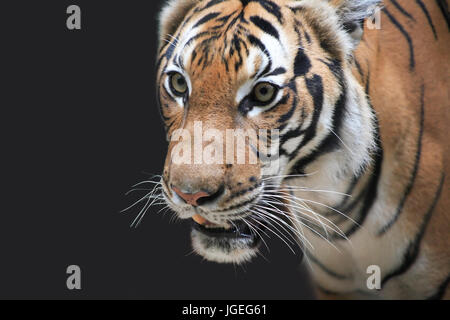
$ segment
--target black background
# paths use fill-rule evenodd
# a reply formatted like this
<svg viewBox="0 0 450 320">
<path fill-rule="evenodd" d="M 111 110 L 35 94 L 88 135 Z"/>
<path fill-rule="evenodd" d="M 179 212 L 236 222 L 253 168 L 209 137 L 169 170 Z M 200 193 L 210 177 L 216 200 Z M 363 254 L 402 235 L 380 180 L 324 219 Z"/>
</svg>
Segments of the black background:
<svg viewBox="0 0 450 320">
<path fill-rule="evenodd" d="M 81 1 L 2 1 L 0 7 L 1 47 L 1 115 L 2 158 L 0 241 L 0 298 L 64 298 L 214 299 L 296 299 L 311 298 L 310 280 L 300 264 L 301 254 L 293 255 L 283 243 L 273 237 L 268 240 L 271 250 L 262 252 L 268 259 L 258 258 L 241 268 L 207 262 L 190 253 L 189 225 L 185 223 L 170 223 L 170 215 L 163 216 L 157 209 L 149 211 L 140 227 L 130 228 L 137 210 L 122 215 L 120 211 L 132 203 L 138 195 L 124 196 L 133 184 L 148 178 L 145 173 L 160 174 L 166 151 L 166 143 L 155 99 L 155 60 L 157 24 L 156 16 L 163 1 Z M 71 4 L 80 5 L 82 13 L 82 31 L 69 31 L 66 27 L 66 7 Z M 82 268 L 82 291 L 69 291 L 66 287 L 66 267 L 73 264 Z"/>
</svg>

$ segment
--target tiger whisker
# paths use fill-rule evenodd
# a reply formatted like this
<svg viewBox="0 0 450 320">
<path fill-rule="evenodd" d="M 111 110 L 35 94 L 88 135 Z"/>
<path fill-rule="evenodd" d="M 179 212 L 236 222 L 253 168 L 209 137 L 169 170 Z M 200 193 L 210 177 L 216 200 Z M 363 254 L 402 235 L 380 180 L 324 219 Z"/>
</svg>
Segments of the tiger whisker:
<svg viewBox="0 0 450 320">
<path fill-rule="evenodd" d="M 299 219 L 295 219 L 295 221 L 290 220 L 295 226 L 297 222 L 298 223 L 304 226 L 310 230 L 328 243 L 334 248 L 338 251 L 340 252 L 340 250 L 327 238 L 321 234 L 316 230 L 310 226 L 304 223 L 300 220 Z"/>
<path fill-rule="evenodd" d="M 295 254 L 295 252 L 292 248 L 280 235 L 275 232 L 269 227 L 267 225 L 263 225 L 259 220 L 255 219 L 254 218 L 250 216 L 249 219 L 251 219 L 262 226 L 264 226 L 266 228 L 275 235 L 286 244 L 289 249 Z M 258 215 L 258 214 L 252 211 L 250 211 L 256 215 Z"/>
<path fill-rule="evenodd" d="M 255 205 L 256 207 L 265 212 L 268 213 L 266 210 L 274 211 L 289 219 L 290 222 L 292 222 L 290 216 L 276 207 L 272 205 L 267 203 L 264 199 L 260 199 L 267 205 L 270 205 L 273 209 L 260 205 Z M 296 235 L 296 236 L 301 237 L 303 235 L 300 230 L 297 229 L 295 224 L 291 226 L 283 220 L 278 217 L 279 216 L 273 216 L 278 220 Z M 284 230 L 288 232 L 286 229 Z M 295 241 L 298 239 L 294 239 Z"/>
<path fill-rule="evenodd" d="M 298 207 L 299 209 L 308 211 L 312 214 L 317 217 L 317 213 L 315 212 L 307 206 L 305 205 L 307 204 L 304 204 Z M 282 197 L 268 193 L 271 197 L 276 197 L 281 198 L 290 202 L 294 202 L 296 205 L 299 204 L 293 201 L 289 198 Z M 325 226 L 321 220 L 322 219 L 318 218 L 318 222 L 320 223 L 322 228 L 327 236 L 328 238 L 328 231 L 327 231 Z M 293 205 L 284 203 L 284 205 L 288 206 L 288 207 Z"/>
<path fill-rule="evenodd" d="M 285 225 L 291 229 L 293 228 L 287 224 L 279 218 L 275 216 L 272 217 L 272 216 L 267 215 L 265 221 L 268 222 L 267 219 L 271 220 L 272 221 L 278 225 L 288 234 L 289 234 L 294 241 L 295 242 L 298 240 L 290 234 L 288 230 L 286 229 L 284 225 Z M 260 206 L 252 208 L 257 212 L 263 214 L 264 216 L 267 212 L 264 211 L 265 208 Z M 292 243 L 294 242 L 292 242 L 289 238 L 289 242 Z"/>
<path fill-rule="evenodd" d="M 311 200 L 305 199 L 300 198 L 293 195 L 289 193 L 284 193 L 288 198 L 289 196 L 292 200 L 296 200 L 304 202 L 308 202 L 319 205 L 320 206 L 326 207 L 326 208 L 336 212 L 343 216 L 354 223 L 358 225 L 360 225 L 356 221 L 347 215 L 335 208 L 329 206 L 322 203 Z M 277 194 L 274 195 L 279 195 L 283 193 L 281 192 Z M 286 199 L 287 198 L 281 197 L 282 199 Z M 321 216 L 324 218 L 326 217 Z M 267 193 L 270 194 L 270 192 Z"/>
<path fill-rule="evenodd" d="M 292 217 L 279 209 L 272 204 L 284 204 L 282 203 L 277 203 L 270 201 L 264 200 L 265 204 L 269 205 L 270 206 L 279 213 L 288 218 L 293 218 L 299 222 L 301 221 L 297 219 L 301 219 L 303 218 L 295 215 Z M 300 211 L 295 211 L 299 213 L 300 213 L 304 216 L 303 219 L 305 219 L 305 217 L 308 222 L 312 223 L 317 226 L 322 226 L 318 224 L 317 225 L 316 221 L 320 223 L 320 222 L 317 218 L 307 215 Z M 331 227 L 327 225 L 324 226 L 326 227 L 333 231 L 337 233 L 339 233 L 338 231 Z"/>
<path fill-rule="evenodd" d="M 343 196 L 348 197 L 352 197 L 352 195 L 340 192 L 330 190 L 314 189 L 310 189 L 305 187 L 289 186 L 290 185 L 284 186 L 286 185 L 281 186 L 274 184 L 264 184 L 265 187 L 273 187 L 280 188 L 282 192 L 282 190 L 297 191 L 314 192 L 318 192 L 334 194 Z"/>
<path fill-rule="evenodd" d="M 297 245 L 301 248 L 305 247 L 305 243 L 312 248 L 313 248 L 312 244 L 310 242 L 304 235 L 302 232 L 298 232 L 294 229 L 292 229 L 293 235 L 289 232 L 288 233 L 294 240 Z M 258 216 L 263 219 L 267 222 L 267 218 L 268 216 L 272 217 L 277 218 L 277 217 L 267 212 L 263 213 L 259 212 Z M 290 227 L 290 226 L 283 221 L 283 223 Z M 260 216 L 263 215 L 263 217 Z M 294 224 L 293 224 L 294 226 L 296 225 Z"/>
<path fill-rule="evenodd" d="M 132 193 L 138 191 L 151 191 L 152 189 L 139 188 L 135 188 L 130 190 L 126 193 L 124 194 L 127 196 Z"/>
<path fill-rule="evenodd" d="M 341 137 L 330 128 L 330 130 L 340 141 L 347 150 L 353 155 L 355 154 L 345 143 Z"/>
<path fill-rule="evenodd" d="M 348 240 L 345 234 L 338 226 L 324 217 L 310 209 L 306 210 L 307 211 L 313 214 L 313 216 L 308 215 L 303 212 L 304 209 L 300 209 L 296 206 L 290 205 L 288 207 L 298 214 L 301 214 L 301 216 L 295 216 L 299 219 L 296 219 L 297 222 L 301 222 L 302 219 L 307 221 L 318 227 L 321 227 L 327 237 L 328 238 L 329 238 L 328 229 L 334 232 L 343 238 L 343 239 Z M 322 220 L 319 218 L 321 218 L 327 221 L 331 225 L 324 224 Z M 313 219 L 312 221 L 309 219 Z"/>
<path fill-rule="evenodd" d="M 314 175 L 318 173 L 317 171 L 312 173 L 307 174 L 303 174 L 289 175 L 284 175 L 272 176 L 261 179 L 262 180 L 264 181 L 277 179 L 280 178 L 293 178 L 306 177 Z"/>
<path fill-rule="evenodd" d="M 299 235 L 294 229 L 294 231 L 288 232 L 287 233 L 294 241 L 296 245 L 298 245 L 299 248 L 303 248 L 304 247 L 304 243 L 306 243 L 309 245 L 311 245 L 307 239 L 303 237 L 304 236 L 300 233 Z M 273 217 L 276 218 L 276 216 L 270 214 L 266 212 L 267 213 L 264 213 L 260 212 L 259 218 L 264 220 L 266 223 L 268 218 L 269 219 Z"/>
<path fill-rule="evenodd" d="M 275 207 L 273 207 L 274 209 L 267 208 L 267 209 L 278 213 L 288 218 L 293 225 L 296 226 L 296 224 L 295 222 L 299 223 L 309 228 L 310 230 L 310 227 L 309 226 L 304 224 L 300 219 L 299 221 L 299 217 L 295 216 L 291 216 L 286 214 L 286 213 Z M 297 235 L 298 230 L 299 229 L 295 230 Z M 314 230 L 311 230 L 316 233 L 318 233 Z M 294 219 L 295 221 L 292 220 Z"/>
<path fill-rule="evenodd" d="M 162 185 L 162 182 L 160 181 L 145 180 L 145 181 L 140 182 L 132 186 L 132 188 L 134 188 L 140 186 L 140 185 L 148 183 L 158 185 Z"/>
<path fill-rule="evenodd" d="M 282 199 L 290 201 L 288 202 L 293 202 L 295 204 L 277 203 L 275 204 L 281 204 L 293 209 L 295 211 L 305 216 L 315 220 L 320 223 L 320 225 L 324 231 L 328 238 L 328 233 L 326 228 L 328 228 L 336 233 L 345 239 L 348 240 L 344 233 L 337 225 L 327 218 L 317 213 L 308 206 L 300 205 L 296 202 L 291 199 L 288 199 L 284 197 L 277 196 L 272 195 L 270 196 L 280 198 Z M 315 216 L 313 217 L 305 214 L 302 210 L 309 212 Z M 322 222 L 322 219 L 331 224 L 331 226 L 327 225 Z"/>
<path fill-rule="evenodd" d="M 251 231 L 256 233 L 264 244 L 268 251 L 269 253 L 270 251 L 269 247 L 263 237 L 256 229 L 257 229 L 257 227 L 252 224 L 244 219 L 243 218 L 243 222 L 249 227 Z M 261 232 L 262 232 L 270 238 L 267 234 L 267 233 L 262 230 L 263 229 L 258 228 Z"/>
<path fill-rule="evenodd" d="M 277 231 L 278 231 L 280 235 L 284 237 L 289 243 L 294 244 L 294 243 L 297 240 L 291 236 L 291 237 L 294 241 L 294 242 L 278 229 L 277 225 L 281 227 L 285 232 L 289 234 L 287 230 L 279 223 L 273 219 L 269 219 L 274 222 L 273 223 L 264 218 L 267 218 L 261 216 L 262 212 L 256 208 L 254 208 L 250 211 L 261 218 L 263 218 L 263 220 L 268 223 Z M 275 223 L 276 223 L 276 225 L 272 224 Z"/>
<path fill-rule="evenodd" d="M 122 213 L 123 213 L 129 210 L 141 202 L 145 199 L 150 198 L 152 198 L 151 193 L 150 191 L 148 194 L 147 194 L 143 197 L 138 200 L 130 206 L 120 211 Z"/>
<path fill-rule="evenodd" d="M 135 228 L 139 225 L 142 220 L 143 216 L 144 216 L 148 209 L 152 204 L 152 202 L 150 202 L 152 199 L 153 198 L 148 198 L 147 202 L 138 214 L 131 224 L 131 227 L 135 227 Z M 157 200 L 155 199 L 152 200 L 154 201 L 153 202 Z"/>
<path fill-rule="evenodd" d="M 274 217 L 276 218 L 284 224 L 293 232 L 297 234 L 298 230 L 294 229 L 293 227 L 288 224 L 287 224 L 281 219 L 276 216 Z M 266 212 L 265 210 L 269 210 L 274 211 L 270 209 L 272 208 L 268 208 L 264 206 L 259 205 L 255 205 L 256 208 L 259 208 L 259 210 L 263 210 L 265 212 Z M 280 210 L 277 208 L 275 207 L 274 208 L 279 210 L 277 212 L 288 218 L 289 218 L 285 213 Z M 286 232 L 290 232 L 284 228 L 283 228 Z"/>
</svg>

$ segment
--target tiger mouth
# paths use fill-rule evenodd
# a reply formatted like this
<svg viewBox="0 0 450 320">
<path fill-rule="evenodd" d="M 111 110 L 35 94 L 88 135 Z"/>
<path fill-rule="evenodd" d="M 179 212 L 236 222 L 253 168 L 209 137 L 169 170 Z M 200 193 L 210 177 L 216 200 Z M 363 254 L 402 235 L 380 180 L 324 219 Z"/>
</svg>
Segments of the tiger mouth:
<svg viewBox="0 0 450 320">
<path fill-rule="evenodd" d="M 194 251 L 208 261 L 219 263 L 227 263 L 238 264 L 247 263 L 257 256 L 260 250 L 261 243 L 266 243 L 262 237 L 273 231 L 270 227 L 270 221 L 263 215 L 252 213 L 244 218 L 240 218 L 219 224 L 207 220 L 202 216 L 196 213 L 192 218 L 192 227 L 191 238 Z"/>
<path fill-rule="evenodd" d="M 248 241 L 250 244 L 250 246 L 254 246 L 258 245 L 261 239 L 260 235 L 255 232 L 245 221 L 241 220 L 236 220 L 229 224 L 225 225 L 218 225 L 211 222 L 203 218 L 194 217 L 192 220 L 192 226 L 193 230 L 195 230 L 208 237 L 221 240 L 228 240 L 239 239 Z M 259 232 L 264 232 L 265 227 L 262 223 L 257 227 Z"/>
</svg>

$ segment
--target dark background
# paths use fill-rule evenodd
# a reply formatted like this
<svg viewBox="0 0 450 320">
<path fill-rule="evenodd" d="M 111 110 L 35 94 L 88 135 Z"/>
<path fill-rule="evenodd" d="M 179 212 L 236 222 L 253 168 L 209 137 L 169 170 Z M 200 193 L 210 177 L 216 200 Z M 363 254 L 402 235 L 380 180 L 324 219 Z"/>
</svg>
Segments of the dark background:
<svg viewBox="0 0 450 320">
<path fill-rule="evenodd" d="M 187 255 L 191 250 L 188 223 L 170 223 L 170 215 L 157 214 L 159 207 L 149 211 L 139 228 L 129 228 L 138 211 L 120 214 L 138 195 L 124 196 L 133 184 L 148 178 L 145 173 L 160 174 L 166 150 L 165 138 L 155 99 L 156 16 L 163 1 L 44 1 L 18 1 L 0 3 L 1 51 L 1 118 L 2 160 L 0 238 L 0 298 L 64 298 L 213 299 L 300 299 L 312 297 L 308 277 L 301 265 L 301 254 L 293 255 L 280 240 L 268 239 L 271 250 L 263 252 L 268 261 L 258 258 L 242 268 L 206 262 L 196 255 Z M 69 31 L 66 27 L 66 7 L 71 4 L 80 5 L 82 13 L 82 31 Z M 82 291 L 69 291 L 66 287 L 66 267 L 73 264 L 82 268 Z"/>
</svg>

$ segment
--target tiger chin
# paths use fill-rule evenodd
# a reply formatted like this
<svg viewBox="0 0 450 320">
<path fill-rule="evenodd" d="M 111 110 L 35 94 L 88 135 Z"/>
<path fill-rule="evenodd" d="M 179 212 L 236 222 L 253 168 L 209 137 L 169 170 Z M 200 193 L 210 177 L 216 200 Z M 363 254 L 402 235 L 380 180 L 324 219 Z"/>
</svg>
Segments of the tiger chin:
<svg viewBox="0 0 450 320">
<path fill-rule="evenodd" d="M 181 218 L 192 222 L 192 245 L 196 253 L 210 261 L 237 264 L 248 262 L 256 256 L 270 234 L 274 234 L 288 245 L 298 243 L 309 262 L 319 296 L 344 298 L 421 299 L 449 298 L 450 256 L 449 245 L 450 215 L 450 190 L 446 177 L 449 172 L 449 103 L 442 91 L 448 90 L 449 52 L 448 8 L 445 1 L 433 1 L 425 4 L 420 1 L 337 0 L 169 0 L 160 15 L 157 70 L 158 100 L 167 135 L 168 148 L 161 184 L 163 201 Z M 225 152 L 229 129 L 238 137 L 244 134 L 243 163 L 236 154 Z M 367 286 L 367 269 L 376 265 L 381 271 L 380 287 L 375 291 Z M 277 132 L 267 138 L 263 131 Z"/>
</svg>

